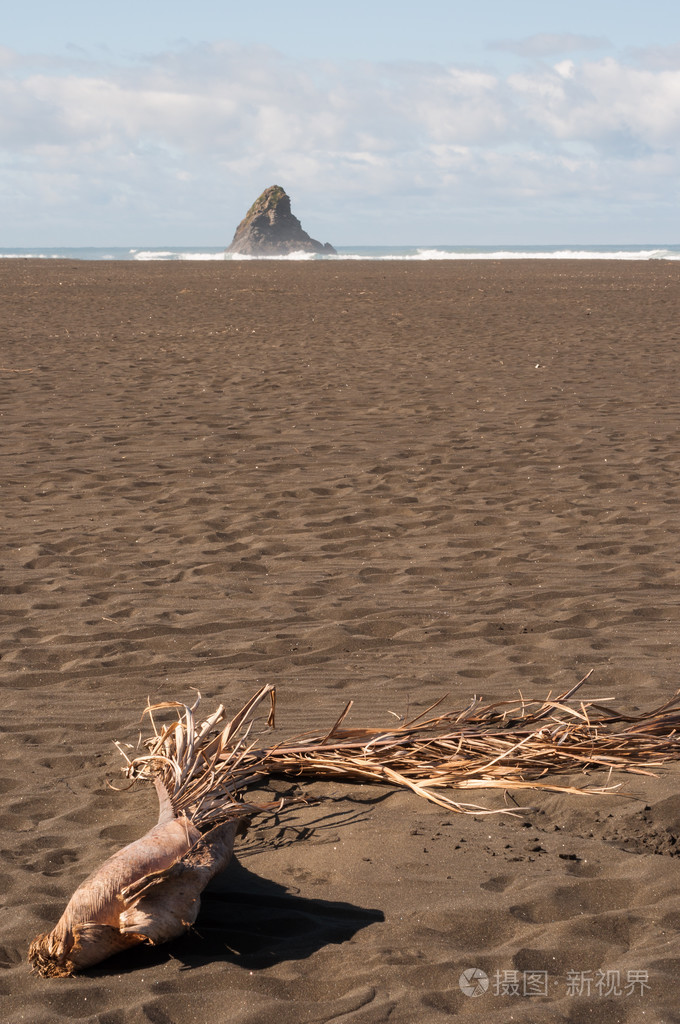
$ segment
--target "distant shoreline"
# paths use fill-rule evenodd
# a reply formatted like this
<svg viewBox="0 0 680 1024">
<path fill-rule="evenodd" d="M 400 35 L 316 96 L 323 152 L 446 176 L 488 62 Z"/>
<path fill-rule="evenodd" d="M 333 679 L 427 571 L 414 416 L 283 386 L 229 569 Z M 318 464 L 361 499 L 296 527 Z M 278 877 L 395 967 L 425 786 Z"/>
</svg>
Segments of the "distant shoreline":
<svg viewBox="0 0 680 1024">
<path fill-rule="evenodd" d="M 285 257 L 267 257 L 282 262 L 356 261 L 377 262 L 424 262 L 442 260 L 585 260 L 589 259 L 631 261 L 665 260 L 670 261 L 680 260 L 680 244 L 650 244 L 640 245 L 580 245 L 576 244 L 496 246 L 448 246 L 444 245 L 396 246 L 337 246 L 337 255 L 331 256 L 299 252 Z M 257 258 L 225 254 L 225 247 L 196 245 L 168 247 L 153 246 L 143 247 L 102 246 L 98 247 L 0 247 L 0 259 L 71 259 L 87 261 L 158 262 L 186 261 L 191 262 L 235 262 L 261 260 Z"/>
</svg>

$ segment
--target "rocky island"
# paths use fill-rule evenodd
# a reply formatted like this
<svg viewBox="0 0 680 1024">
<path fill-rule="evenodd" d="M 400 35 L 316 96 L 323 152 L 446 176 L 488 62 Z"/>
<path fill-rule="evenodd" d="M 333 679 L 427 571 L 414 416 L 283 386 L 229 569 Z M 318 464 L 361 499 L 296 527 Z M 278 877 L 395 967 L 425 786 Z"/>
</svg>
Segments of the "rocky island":
<svg viewBox="0 0 680 1024">
<path fill-rule="evenodd" d="M 254 256 L 281 256 L 300 251 L 328 255 L 336 255 L 336 250 L 328 243 L 321 243 L 310 237 L 302 228 L 300 221 L 292 214 L 290 198 L 282 187 L 274 185 L 266 189 L 255 202 L 237 228 L 232 242 L 225 252 L 229 253 Z"/>
</svg>

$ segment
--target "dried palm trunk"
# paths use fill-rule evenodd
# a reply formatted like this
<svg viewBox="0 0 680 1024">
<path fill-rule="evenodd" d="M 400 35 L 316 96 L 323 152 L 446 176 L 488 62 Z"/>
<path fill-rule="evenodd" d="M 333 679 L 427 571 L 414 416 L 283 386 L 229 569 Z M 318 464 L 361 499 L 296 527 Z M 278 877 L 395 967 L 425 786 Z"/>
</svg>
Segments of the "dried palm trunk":
<svg viewBox="0 0 680 1024">
<path fill-rule="evenodd" d="M 175 938 L 194 923 L 200 907 L 200 894 L 213 876 L 225 868 L 231 857 L 239 820 L 233 819 L 215 827 L 203 837 L 187 817 L 165 819 L 162 813 L 159 822 L 146 835 L 117 852 L 82 883 L 72 897 L 55 929 L 47 935 L 39 935 L 30 946 L 29 957 L 40 974 L 48 977 L 65 976 L 94 965 L 113 954 L 141 942 L 156 944 Z"/>
<path fill-rule="evenodd" d="M 200 908 L 200 895 L 211 879 L 228 865 L 237 833 L 245 830 L 245 819 L 263 808 L 237 802 L 229 788 L 215 784 L 214 757 L 206 756 L 206 740 L 223 714 L 223 708 L 196 729 L 193 718 L 194 708 L 183 707 L 184 715 L 159 737 L 168 749 L 153 761 L 154 780 L 160 803 L 159 822 L 142 837 L 114 854 L 78 887 L 52 933 L 38 935 L 29 948 L 29 959 L 42 977 L 62 977 L 94 965 L 115 953 L 143 942 L 158 944 L 179 936 L 194 923 Z M 263 689 L 219 734 L 228 740 L 233 737 L 271 687 Z M 236 743 L 235 760 L 241 756 Z"/>
<path fill-rule="evenodd" d="M 229 862 L 236 834 L 249 816 L 282 804 L 253 805 L 241 802 L 239 796 L 254 784 L 275 775 L 379 782 L 404 787 L 446 809 L 468 813 L 515 813 L 526 808 L 491 810 L 455 801 L 439 792 L 443 788 L 541 789 L 575 794 L 612 791 L 616 787 L 578 788 L 560 783 L 547 777 L 591 769 L 652 774 L 651 769 L 680 757 L 680 698 L 678 694 L 659 708 L 636 715 L 622 715 L 595 701 L 572 700 L 587 676 L 568 692 L 545 700 L 520 698 L 483 705 L 476 700 L 462 710 L 431 715 L 440 702 L 409 721 L 400 720 L 390 729 L 343 727 L 351 702 L 328 733 L 303 736 L 267 748 L 248 741 L 254 710 L 267 695 L 271 702 L 269 724 L 273 724 L 274 688 L 267 684 L 224 726 L 224 707 L 196 726 L 193 707 L 171 702 L 147 707 L 154 734 L 145 741 L 148 753 L 131 759 L 124 753 L 128 778 L 154 780 L 161 806 L 158 824 L 144 837 L 115 854 L 76 891 L 54 931 L 33 941 L 28 957 L 42 976 L 63 976 L 95 964 L 115 952 L 140 942 L 160 943 L 178 935 L 196 920 L 203 888 Z M 178 708 L 176 720 L 158 730 L 153 719 L 154 710 Z"/>
</svg>

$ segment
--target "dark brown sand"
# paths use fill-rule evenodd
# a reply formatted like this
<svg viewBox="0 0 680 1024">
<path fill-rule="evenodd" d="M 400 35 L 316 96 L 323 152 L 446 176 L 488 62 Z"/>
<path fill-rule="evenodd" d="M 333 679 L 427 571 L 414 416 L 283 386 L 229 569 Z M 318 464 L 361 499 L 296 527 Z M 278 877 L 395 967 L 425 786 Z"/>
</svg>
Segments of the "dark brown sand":
<svg viewBox="0 0 680 1024">
<path fill-rule="evenodd" d="M 278 736 L 330 724 L 352 696 L 352 723 L 382 725 L 447 693 L 462 707 L 473 696 L 541 695 L 567 689 L 592 667 L 588 693 L 628 708 L 650 707 L 675 692 L 680 613 L 680 264 L 615 262 L 271 263 L 147 264 L 7 261 L 0 262 L 0 415 L 2 454 L 1 686 L 2 918 L 0 925 L 0 1020 L 5 1024 L 78 1021 L 111 1024 L 222 1022 L 438 1024 L 453 1019 L 490 1022 L 680 1021 L 679 772 L 672 767 L 657 778 L 623 776 L 625 796 L 528 795 L 536 809 L 517 818 L 451 815 L 406 793 L 314 782 L 309 790 L 332 800 L 253 827 L 234 864 L 208 891 L 195 933 L 169 946 L 123 955 L 76 979 L 45 981 L 29 974 L 25 952 L 35 933 L 52 928 L 75 886 L 114 849 L 144 832 L 156 817 L 152 790 L 116 793 L 106 786 L 120 766 L 113 739 L 134 741 L 145 699 L 224 698 L 236 708 L 264 681 L 278 684 Z M 458 978 L 470 967 L 486 971 L 490 988 L 478 999 L 462 993 Z M 488 807 L 504 806 L 503 793 L 465 791 L 460 795 Z"/>
</svg>

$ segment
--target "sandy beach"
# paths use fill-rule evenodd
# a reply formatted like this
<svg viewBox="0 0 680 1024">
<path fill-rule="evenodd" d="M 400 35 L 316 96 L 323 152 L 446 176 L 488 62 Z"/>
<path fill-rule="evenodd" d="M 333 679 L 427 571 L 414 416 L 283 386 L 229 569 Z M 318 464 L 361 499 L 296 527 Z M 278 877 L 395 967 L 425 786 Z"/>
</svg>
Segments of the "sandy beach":
<svg viewBox="0 0 680 1024">
<path fill-rule="evenodd" d="M 680 1021 L 680 772 L 673 765 L 652 776 L 568 776 L 572 785 L 622 783 L 619 795 L 527 794 L 532 810 L 517 816 L 461 816 L 380 786 L 310 783 L 305 789 L 323 800 L 253 824 L 230 868 L 210 885 L 194 932 L 167 946 L 134 950 L 76 978 L 45 981 L 31 974 L 25 958 L 32 937 L 54 926 L 75 886 L 114 850 L 142 834 L 156 818 L 152 787 L 123 791 L 116 740 L 135 743 L 147 698 L 241 705 L 263 683 L 277 684 L 277 737 L 329 726 L 352 698 L 350 723 L 380 725 L 450 694 L 449 703 L 565 691 L 592 669 L 586 692 L 628 710 L 653 708 L 676 692 L 680 581 L 680 263 L 607 261 L 277 262 L 273 261 L 148 263 L 4 260 L 0 262 L 0 444 L 2 448 L 0 616 L 2 882 L 5 910 L 0 927 L 0 1022 L 102 1024 L 318 1024 L 443 1024 L 455 1017 L 485 1024 Z M 463 797 L 490 809 L 514 806 L 504 792 L 466 790 Z M 479 998 L 462 991 L 461 974 L 483 970 L 489 987 Z"/>
</svg>

